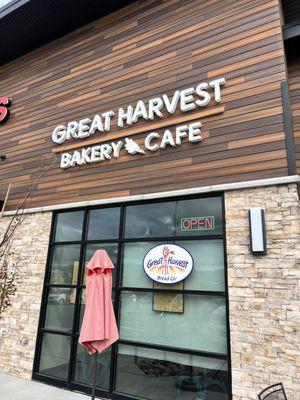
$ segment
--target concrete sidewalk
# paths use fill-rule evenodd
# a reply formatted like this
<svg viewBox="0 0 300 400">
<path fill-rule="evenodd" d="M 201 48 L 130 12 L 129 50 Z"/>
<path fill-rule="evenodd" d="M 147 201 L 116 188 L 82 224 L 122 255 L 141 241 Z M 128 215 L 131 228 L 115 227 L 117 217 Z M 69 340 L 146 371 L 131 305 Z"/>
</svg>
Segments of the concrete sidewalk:
<svg viewBox="0 0 300 400">
<path fill-rule="evenodd" d="M 87 400 L 91 397 L 88 396 L 49 386 L 45 384 L 21 379 L 6 375 L 0 373 L 0 400 L 72 400 Z"/>
</svg>

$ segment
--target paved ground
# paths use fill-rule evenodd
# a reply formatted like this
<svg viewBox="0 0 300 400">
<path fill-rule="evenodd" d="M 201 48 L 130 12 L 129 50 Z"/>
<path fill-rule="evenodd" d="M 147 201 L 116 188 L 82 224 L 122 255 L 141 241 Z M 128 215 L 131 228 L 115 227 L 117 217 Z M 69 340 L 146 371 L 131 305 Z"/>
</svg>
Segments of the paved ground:
<svg viewBox="0 0 300 400">
<path fill-rule="evenodd" d="M 50 386 L 44 384 L 17 378 L 6 375 L 0 373 L 0 400 L 72 400 L 86 400 L 90 399 L 90 397 Z"/>
</svg>

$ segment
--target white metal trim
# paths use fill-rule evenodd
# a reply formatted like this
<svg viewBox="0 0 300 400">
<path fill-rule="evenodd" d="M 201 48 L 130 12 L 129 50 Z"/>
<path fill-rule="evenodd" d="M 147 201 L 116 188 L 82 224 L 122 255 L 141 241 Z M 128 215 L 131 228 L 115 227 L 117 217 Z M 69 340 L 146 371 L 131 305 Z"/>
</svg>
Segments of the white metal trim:
<svg viewBox="0 0 300 400">
<path fill-rule="evenodd" d="M 111 204 L 134 201 L 146 200 L 187 195 L 226 191 L 250 188 L 295 183 L 300 183 L 300 175 L 293 175 L 289 176 L 248 181 L 214 185 L 169 191 L 138 195 L 101 199 L 89 201 L 78 202 L 48 206 L 43 207 L 29 208 L 24 210 L 25 214 L 31 213 L 52 211 L 57 210 L 62 210 L 70 208 L 75 208 L 98 205 Z M 5 211 L 2 216 L 14 215 L 15 211 Z"/>
</svg>

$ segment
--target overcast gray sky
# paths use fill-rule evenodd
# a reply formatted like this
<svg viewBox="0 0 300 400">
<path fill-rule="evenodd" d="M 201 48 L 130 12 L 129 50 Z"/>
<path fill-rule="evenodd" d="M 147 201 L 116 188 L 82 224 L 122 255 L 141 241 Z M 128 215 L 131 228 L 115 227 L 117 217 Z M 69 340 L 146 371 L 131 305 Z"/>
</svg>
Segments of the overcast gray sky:
<svg viewBox="0 0 300 400">
<path fill-rule="evenodd" d="M 0 0 L 0 8 L 7 4 L 11 2 L 13 0 Z"/>
</svg>

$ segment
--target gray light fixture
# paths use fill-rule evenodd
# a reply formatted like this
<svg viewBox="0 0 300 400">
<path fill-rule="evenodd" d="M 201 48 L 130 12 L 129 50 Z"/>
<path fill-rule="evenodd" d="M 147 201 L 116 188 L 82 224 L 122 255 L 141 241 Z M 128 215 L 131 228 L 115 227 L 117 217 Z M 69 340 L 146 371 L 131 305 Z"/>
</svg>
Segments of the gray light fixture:
<svg viewBox="0 0 300 400">
<path fill-rule="evenodd" d="M 264 210 L 259 208 L 250 208 L 249 211 L 250 238 L 251 253 L 259 255 L 266 254 L 267 252 L 266 240 L 265 221 Z"/>
</svg>

